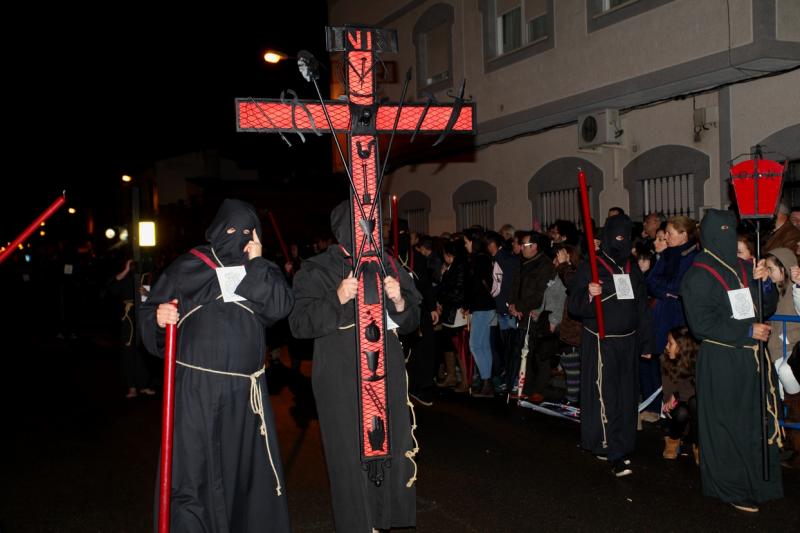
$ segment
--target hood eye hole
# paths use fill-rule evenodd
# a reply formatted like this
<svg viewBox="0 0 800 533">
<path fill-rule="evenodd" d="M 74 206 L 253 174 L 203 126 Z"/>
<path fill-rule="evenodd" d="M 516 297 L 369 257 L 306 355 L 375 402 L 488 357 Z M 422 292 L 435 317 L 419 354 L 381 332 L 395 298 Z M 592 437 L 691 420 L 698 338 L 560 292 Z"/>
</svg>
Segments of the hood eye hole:
<svg viewBox="0 0 800 533">
<path fill-rule="evenodd" d="M 720 229 L 724 231 L 729 229 L 730 227 L 727 225 L 722 225 Z"/>
<path fill-rule="evenodd" d="M 251 230 L 249 229 L 243 229 L 242 232 L 244 235 L 249 235 L 251 232 Z"/>
<path fill-rule="evenodd" d="M 232 227 L 231 227 L 226 230 L 227 235 L 228 234 L 232 234 L 236 232 L 236 228 Z"/>
</svg>

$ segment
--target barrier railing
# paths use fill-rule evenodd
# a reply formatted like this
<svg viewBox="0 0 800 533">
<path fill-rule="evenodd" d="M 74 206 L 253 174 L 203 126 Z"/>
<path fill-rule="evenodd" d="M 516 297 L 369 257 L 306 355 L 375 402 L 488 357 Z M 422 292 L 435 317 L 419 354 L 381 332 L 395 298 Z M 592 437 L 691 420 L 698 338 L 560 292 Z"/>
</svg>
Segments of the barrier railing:
<svg viewBox="0 0 800 533">
<path fill-rule="evenodd" d="M 782 356 L 784 361 L 786 361 L 788 357 L 786 341 L 787 335 L 787 323 L 791 322 L 800 323 L 800 316 L 794 315 L 773 315 L 767 320 L 772 321 L 778 321 L 782 323 L 782 352 L 783 350 Z M 800 430 L 800 422 L 786 422 L 785 419 L 786 410 L 784 408 L 784 417 L 781 418 L 780 423 L 781 426 L 789 429 Z"/>
</svg>

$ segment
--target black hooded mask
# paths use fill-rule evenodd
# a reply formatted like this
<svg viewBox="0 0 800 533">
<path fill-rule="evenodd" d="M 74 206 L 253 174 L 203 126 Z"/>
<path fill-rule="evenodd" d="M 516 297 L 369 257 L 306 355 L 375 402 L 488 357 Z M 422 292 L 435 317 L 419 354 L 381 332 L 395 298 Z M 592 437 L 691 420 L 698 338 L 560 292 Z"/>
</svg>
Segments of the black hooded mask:
<svg viewBox="0 0 800 533">
<path fill-rule="evenodd" d="M 254 207 L 249 203 L 233 199 L 225 199 L 219 209 L 215 217 L 206 231 L 206 238 L 211 244 L 212 249 L 224 266 L 233 266 L 247 263 L 247 255 L 244 251 L 245 246 L 253 239 L 253 228 L 258 234 L 260 239 L 263 234 L 261 225 Z M 234 232 L 230 234 L 226 233 L 229 228 L 235 228 Z"/>
<path fill-rule="evenodd" d="M 737 252 L 737 236 L 736 227 L 737 225 L 735 213 L 729 211 L 710 209 L 706 213 L 701 223 L 701 239 L 704 249 L 711 252 L 727 264 L 738 271 L 737 265 L 738 261 Z"/>
<path fill-rule="evenodd" d="M 617 215 L 607 219 L 603 232 L 601 244 L 601 250 L 613 260 L 621 267 L 625 261 L 629 259 L 632 247 L 631 240 L 632 223 L 630 219 L 627 215 Z M 620 240 L 616 239 L 619 235 L 623 238 Z"/>
<path fill-rule="evenodd" d="M 332 232 L 340 245 L 346 249 L 352 255 L 352 227 L 350 201 L 346 200 L 336 206 L 331 213 L 330 219 Z"/>
</svg>

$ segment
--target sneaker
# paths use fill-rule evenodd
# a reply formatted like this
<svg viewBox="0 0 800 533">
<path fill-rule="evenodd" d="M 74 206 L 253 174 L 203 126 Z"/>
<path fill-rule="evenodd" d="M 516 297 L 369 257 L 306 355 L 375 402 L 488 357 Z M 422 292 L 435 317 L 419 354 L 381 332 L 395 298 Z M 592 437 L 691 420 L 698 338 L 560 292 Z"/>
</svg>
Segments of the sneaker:
<svg viewBox="0 0 800 533">
<path fill-rule="evenodd" d="M 751 513 L 755 513 L 759 512 L 759 508 L 755 503 L 748 501 L 741 502 L 729 502 L 733 507 L 741 511 Z"/>
<path fill-rule="evenodd" d="M 613 462 L 612 467 L 612 473 L 618 478 L 624 477 L 632 474 L 633 472 L 629 465 L 629 461 L 624 460 L 620 459 Z"/>
</svg>

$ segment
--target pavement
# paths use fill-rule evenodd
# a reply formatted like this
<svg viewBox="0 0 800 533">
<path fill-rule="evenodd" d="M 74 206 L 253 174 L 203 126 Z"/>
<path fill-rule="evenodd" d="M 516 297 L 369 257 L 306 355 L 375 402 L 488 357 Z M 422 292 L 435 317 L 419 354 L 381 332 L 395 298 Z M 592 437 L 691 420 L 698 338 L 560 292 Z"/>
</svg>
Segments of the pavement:
<svg viewBox="0 0 800 533">
<path fill-rule="evenodd" d="M 633 460 L 634 475 L 619 480 L 611 476 L 609 465 L 578 449 L 579 425 L 508 404 L 502 399 L 479 399 L 442 392 L 431 407 L 417 406 L 419 453 L 418 528 L 403 531 L 434 532 L 648 531 L 742 531 L 797 530 L 800 526 L 800 472 L 784 469 L 785 498 L 764 504 L 757 515 L 748 515 L 701 494 L 699 470 L 687 456 L 671 462 L 661 458 L 663 432 L 653 424 L 644 424 Z M 160 432 L 160 396 L 125 400 L 114 343 L 97 336 L 68 341 L 33 338 L 26 351 L 4 352 L 0 366 L 0 396 L 2 432 L 0 439 L 0 533 L 33 532 L 151 532 Z M 333 532 L 329 487 L 309 379 L 311 362 L 304 361 L 299 375 L 280 365 L 269 372 L 271 394 L 281 445 L 294 532 Z"/>
</svg>

